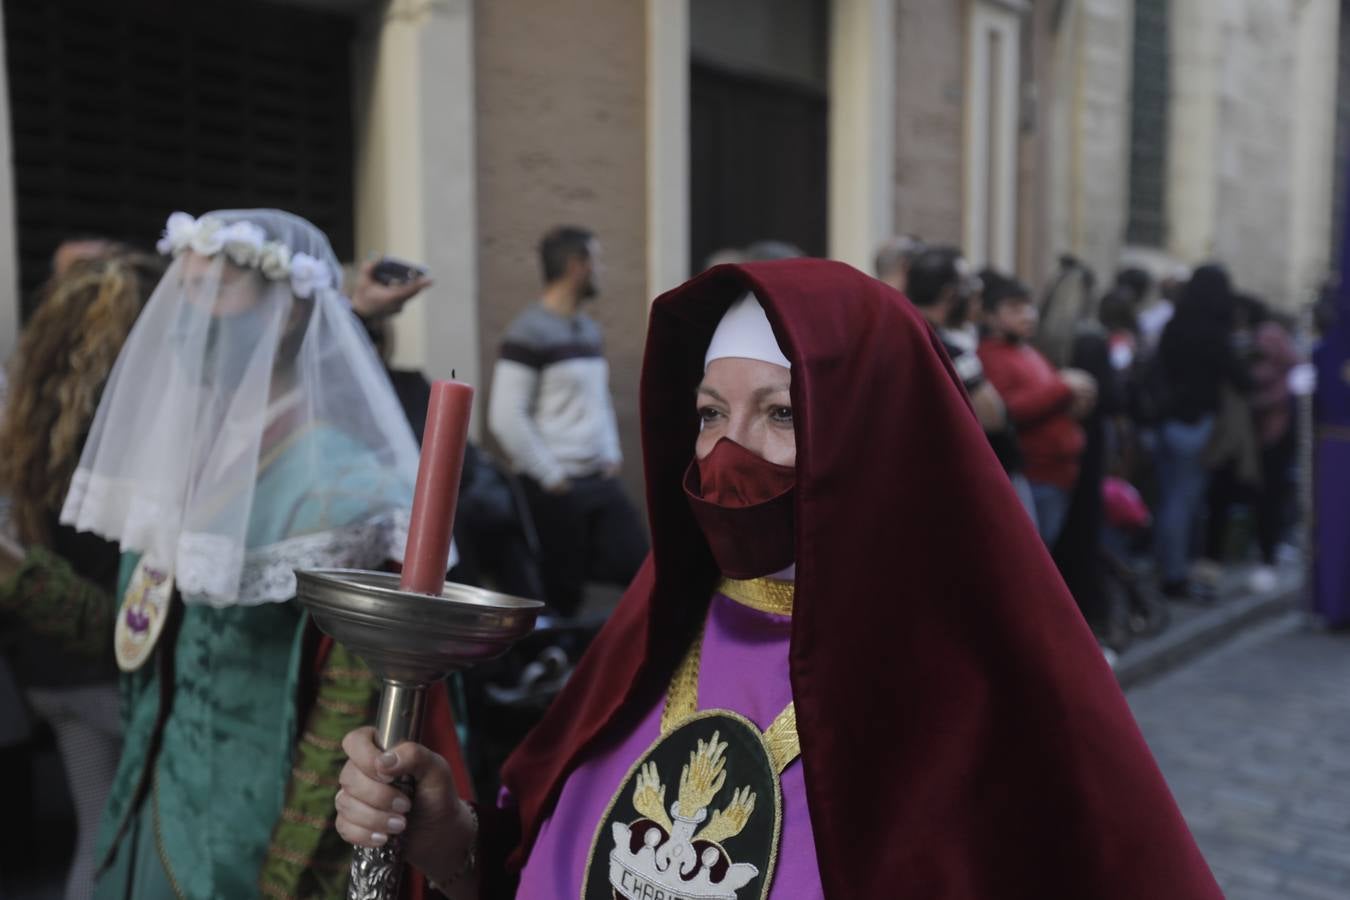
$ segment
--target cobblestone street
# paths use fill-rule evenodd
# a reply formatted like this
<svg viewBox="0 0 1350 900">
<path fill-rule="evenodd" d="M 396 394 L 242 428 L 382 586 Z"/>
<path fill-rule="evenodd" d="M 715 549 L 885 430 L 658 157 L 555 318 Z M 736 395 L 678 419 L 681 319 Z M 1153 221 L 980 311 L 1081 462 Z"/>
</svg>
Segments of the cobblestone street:
<svg viewBox="0 0 1350 900">
<path fill-rule="evenodd" d="M 1230 900 L 1345 900 L 1350 897 L 1350 636 L 1322 634 L 1306 630 L 1291 616 L 1262 628 L 1176 672 L 1128 692 L 1130 704 L 1210 864 Z"/>
</svg>

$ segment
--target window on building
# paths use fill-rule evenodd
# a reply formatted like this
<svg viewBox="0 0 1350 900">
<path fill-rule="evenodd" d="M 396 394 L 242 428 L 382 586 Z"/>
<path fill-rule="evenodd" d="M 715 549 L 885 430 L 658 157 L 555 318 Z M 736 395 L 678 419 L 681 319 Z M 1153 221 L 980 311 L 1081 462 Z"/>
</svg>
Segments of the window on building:
<svg viewBox="0 0 1350 900">
<path fill-rule="evenodd" d="M 977 265 L 987 264 L 1010 271 L 1017 267 L 1017 159 L 1021 34 L 1022 15 L 1005 4 L 978 0 L 972 8 L 968 48 L 965 167 L 964 244 L 968 257 Z"/>
<path fill-rule="evenodd" d="M 1128 243 L 1161 248 L 1166 240 L 1166 158 L 1169 79 L 1168 0 L 1136 0 L 1134 26 L 1129 196 Z"/>
<path fill-rule="evenodd" d="M 171 211 L 181 209 L 197 214 L 214 208 L 276 206 L 304 215 L 327 232 L 340 258 L 351 257 L 353 238 L 353 137 L 350 64 L 353 22 L 348 18 L 310 9 L 255 3 L 167 3 L 162 0 L 98 3 L 81 0 L 11 0 L 3 6 L 10 93 L 19 263 L 27 315 L 34 288 L 47 276 L 53 248 L 70 236 L 106 236 L 150 248 Z"/>
</svg>

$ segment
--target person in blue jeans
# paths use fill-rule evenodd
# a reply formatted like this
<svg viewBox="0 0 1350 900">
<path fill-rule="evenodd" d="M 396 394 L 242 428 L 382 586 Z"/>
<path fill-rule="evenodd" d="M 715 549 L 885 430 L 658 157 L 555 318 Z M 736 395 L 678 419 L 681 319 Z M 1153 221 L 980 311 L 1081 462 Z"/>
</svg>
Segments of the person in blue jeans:
<svg viewBox="0 0 1350 900">
<path fill-rule="evenodd" d="M 1169 418 L 1160 426 L 1155 461 L 1160 487 L 1159 505 L 1155 528 L 1155 549 L 1164 595 L 1180 598 L 1190 592 L 1187 577 L 1193 527 L 1210 480 L 1210 473 L 1203 458 L 1214 429 L 1214 413 L 1210 412 L 1191 422 Z"/>
<path fill-rule="evenodd" d="M 1219 265 L 1210 264 L 1198 268 L 1184 289 L 1174 315 L 1165 328 L 1158 351 L 1167 392 L 1164 415 L 1158 429 L 1156 460 L 1159 483 L 1159 496 L 1155 534 L 1155 551 L 1162 591 L 1167 597 L 1184 598 L 1191 594 L 1187 574 L 1194 525 L 1210 481 L 1204 458 L 1214 427 L 1222 386 L 1227 384 L 1244 391 L 1251 389 L 1250 375 L 1232 350 L 1229 338 L 1233 327 L 1236 303 L 1228 272 Z"/>
</svg>

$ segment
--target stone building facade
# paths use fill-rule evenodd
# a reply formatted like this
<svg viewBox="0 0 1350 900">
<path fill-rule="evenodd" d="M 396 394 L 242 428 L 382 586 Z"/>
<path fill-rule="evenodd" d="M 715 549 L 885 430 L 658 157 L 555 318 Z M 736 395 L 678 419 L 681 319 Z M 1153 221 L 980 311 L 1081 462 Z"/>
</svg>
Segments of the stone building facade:
<svg viewBox="0 0 1350 900">
<path fill-rule="evenodd" d="M 438 283 L 396 322 L 396 362 L 487 385 L 505 324 L 539 291 L 535 244 L 546 227 L 567 221 L 595 228 L 603 244 L 604 292 L 593 311 L 605 327 L 631 486 L 638 489 L 637 377 L 649 300 L 692 274 L 710 221 L 740 239 L 796 236 L 813 249 L 867 269 L 876 243 L 899 231 L 963 245 L 975 261 L 1014 270 L 1033 285 L 1043 284 L 1060 253 L 1074 253 L 1105 276 L 1126 259 L 1192 264 L 1214 256 L 1230 262 L 1240 283 L 1282 304 L 1295 305 L 1321 278 L 1330 262 L 1342 0 L 493 0 L 293 0 L 285 5 L 348 22 L 352 77 L 351 222 L 346 241 L 356 259 L 383 251 L 429 263 Z M 0 350 L 11 348 L 19 318 L 16 231 L 25 224 L 21 158 L 0 188 Z M 718 177 L 764 206 L 764 217 L 736 225 L 736 209 L 719 205 Z M 0 93 L 0 117 L 23 97 L 20 71 Z M 10 158 L 25 138 L 0 128 L 0 157 Z M 739 133 L 736 103 L 749 104 Z"/>
</svg>

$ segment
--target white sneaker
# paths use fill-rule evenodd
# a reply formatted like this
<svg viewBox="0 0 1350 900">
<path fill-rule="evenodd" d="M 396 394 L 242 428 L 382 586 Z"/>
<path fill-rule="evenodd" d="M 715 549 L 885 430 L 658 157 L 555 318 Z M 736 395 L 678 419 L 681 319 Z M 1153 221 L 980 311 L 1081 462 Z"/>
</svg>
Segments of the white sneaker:
<svg viewBox="0 0 1350 900">
<path fill-rule="evenodd" d="M 1258 594 L 1271 594 L 1278 588 L 1279 583 L 1277 574 L 1273 568 L 1268 566 L 1260 566 L 1253 571 L 1249 578 L 1249 585 L 1252 591 Z"/>
</svg>

